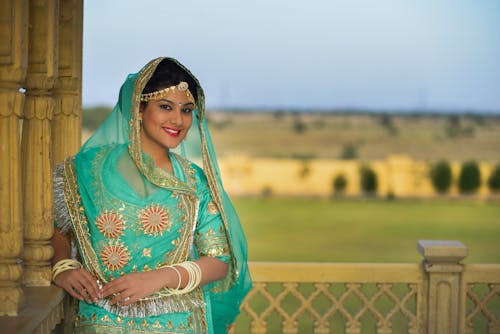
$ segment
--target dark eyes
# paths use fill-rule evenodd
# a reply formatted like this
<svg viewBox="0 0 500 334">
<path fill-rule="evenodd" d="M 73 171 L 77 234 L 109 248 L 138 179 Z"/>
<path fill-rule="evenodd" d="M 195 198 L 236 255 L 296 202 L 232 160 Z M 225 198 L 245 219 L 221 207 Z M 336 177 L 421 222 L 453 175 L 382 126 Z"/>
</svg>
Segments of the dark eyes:
<svg viewBox="0 0 500 334">
<path fill-rule="evenodd" d="M 172 106 L 169 104 L 160 104 L 159 107 L 164 110 L 168 110 L 168 111 L 172 110 Z M 192 112 L 194 110 L 191 108 L 183 108 L 181 111 L 184 113 L 188 114 Z"/>
</svg>

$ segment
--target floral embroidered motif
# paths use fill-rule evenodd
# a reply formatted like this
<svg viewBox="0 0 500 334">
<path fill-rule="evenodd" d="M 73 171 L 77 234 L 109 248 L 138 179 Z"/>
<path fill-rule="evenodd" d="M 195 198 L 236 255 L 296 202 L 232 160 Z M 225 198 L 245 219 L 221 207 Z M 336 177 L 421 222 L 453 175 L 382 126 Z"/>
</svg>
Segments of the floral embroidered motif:
<svg viewBox="0 0 500 334">
<path fill-rule="evenodd" d="M 115 243 L 111 243 L 107 245 L 102 249 L 100 254 L 103 263 L 105 267 L 109 270 L 114 271 L 122 269 L 129 261 L 130 257 L 128 253 L 128 248 L 117 242 Z"/>
<path fill-rule="evenodd" d="M 105 237 L 110 238 L 116 238 L 123 234 L 123 229 L 124 231 L 125 226 L 124 222 L 120 214 L 118 214 L 112 211 L 105 210 L 105 211 L 101 213 L 99 217 L 97 218 L 95 223 L 98 229 Z"/>
<path fill-rule="evenodd" d="M 215 203 L 213 202 L 209 202 L 207 206 L 208 210 L 209 213 L 211 214 L 215 214 L 219 213 L 219 211 Z"/>
<path fill-rule="evenodd" d="M 158 234 L 162 235 L 164 230 L 169 231 L 173 223 L 169 220 L 170 216 L 166 209 L 159 204 L 147 207 L 140 212 L 139 217 L 139 222 L 144 233 L 148 235 L 152 235 L 157 236 Z"/>
</svg>

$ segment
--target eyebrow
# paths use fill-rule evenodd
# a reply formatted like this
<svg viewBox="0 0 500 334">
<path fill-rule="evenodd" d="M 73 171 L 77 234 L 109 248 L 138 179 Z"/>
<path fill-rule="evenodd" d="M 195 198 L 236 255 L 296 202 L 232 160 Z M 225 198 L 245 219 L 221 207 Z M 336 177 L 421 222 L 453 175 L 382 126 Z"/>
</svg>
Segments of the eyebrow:
<svg viewBox="0 0 500 334">
<path fill-rule="evenodd" d="M 158 101 L 165 101 L 172 104 L 179 104 L 175 102 L 164 98 L 163 98 Z M 185 106 L 190 105 L 194 105 L 194 103 L 190 102 L 188 102 L 181 105 Z"/>
</svg>

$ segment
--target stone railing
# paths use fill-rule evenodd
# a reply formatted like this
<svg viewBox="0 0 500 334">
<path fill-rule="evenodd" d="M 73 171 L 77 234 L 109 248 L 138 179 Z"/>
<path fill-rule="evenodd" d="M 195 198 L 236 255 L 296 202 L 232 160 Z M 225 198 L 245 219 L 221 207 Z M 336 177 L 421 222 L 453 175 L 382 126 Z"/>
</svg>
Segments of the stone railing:
<svg viewBox="0 0 500 334">
<path fill-rule="evenodd" d="M 251 263 L 250 267 L 254 286 L 243 305 L 241 314 L 232 333 L 414 333 L 442 334 L 449 333 L 500 333 L 500 264 L 474 264 L 466 265 L 459 263 L 467 254 L 466 246 L 457 241 L 419 241 L 418 248 L 423 257 L 423 264 L 373 264 L 351 263 Z"/>
<path fill-rule="evenodd" d="M 418 248 L 423 257 L 422 264 L 362 263 L 303 263 L 251 262 L 250 267 L 254 286 L 242 306 L 242 312 L 230 333 L 374 333 L 381 334 L 398 333 L 459 334 L 482 333 L 500 333 L 500 264 L 461 264 L 467 253 L 466 247 L 458 241 L 418 241 Z M 45 334 L 66 332 L 62 326 L 55 326 L 64 319 L 65 301 L 61 290 L 53 286 L 24 288 L 27 305 L 17 317 L 0 317 L 0 328 L 7 333 L 36 333 Z"/>
</svg>

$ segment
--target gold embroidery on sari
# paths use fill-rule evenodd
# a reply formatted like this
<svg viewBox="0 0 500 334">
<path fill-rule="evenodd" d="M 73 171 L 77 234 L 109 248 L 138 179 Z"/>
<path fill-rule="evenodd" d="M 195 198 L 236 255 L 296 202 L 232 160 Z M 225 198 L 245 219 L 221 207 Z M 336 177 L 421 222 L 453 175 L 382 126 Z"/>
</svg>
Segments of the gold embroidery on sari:
<svg viewBox="0 0 500 334">
<path fill-rule="evenodd" d="M 161 319 L 148 322 L 146 318 L 130 319 L 125 322 L 121 316 L 114 317 L 107 315 L 98 318 L 96 314 L 92 313 L 88 319 L 84 316 L 79 316 L 75 325 L 76 333 L 137 333 L 152 334 L 161 333 L 165 334 L 174 333 L 187 333 L 196 334 L 207 333 L 207 324 L 205 318 L 205 312 L 204 308 L 200 307 L 192 310 L 192 312 L 183 319 L 180 319 L 175 323 L 171 320 L 166 321 L 166 323 L 162 323 Z"/>
<path fill-rule="evenodd" d="M 84 266 L 94 277 L 104 284 L 110 281 L 103 273 L 98 256 L 92 245 L 87 217 L 80 198 L 73 161 L 71 157 L 65 160 L 64 177 L 64 190 L 75 236 L 78 243 Z M 111 313 L 120 315 L 124 317 L 144 317 L 175 312 L 186 312 L 195 309 L 204 307 L 203 296 L 200 287 L 189 294 L 177 296 L 163 296 L 159 293 L 144 298 L 126 308 L 110 304 L 110 298 L 99 300 L 95 304 Z M 165 259 L 167 264 L 182 262 L 188 259 L 190 246 L 192 241 L 197 212 L 198 202 L 196 196 L 194 202 L 192 195 L 182 194 L 179 199 L 187 215 L 187 222 L 179 229 L 180 237 L 178 248 L 174 249 L 173 256 Z M 119 207 L 124 207 L 122 202 Z"/>
<path fill-rule="evenodd" d="M 230 256 L 228 248 L 227 241 L 224 231 L 220 231 L 216 232 L 210 228 L 207 232 L 203 233 L 198 232 L 196 235 L 195 243 L 198 251 L 200 255 L 213 257 L 224 256 Z"/>
<path fill-rule="evenodd" d="M 221 194 L 222 189 L 219 189 L 212 164 L 210 158 L 210 154 L 205 140 L 206 136 L 204 129 L 200 121 L 200 129 L 202 141 L 203 163 L 205 174 L 207 178 L 209 190 L 213 200 L 219 210 L 224 225 L 225 231 L 226 244 L 228 245 L 228 251 L 231 261 L 229 264 L 229 273 L 224 279 L 215 282 L 212 291 L 215 292 L 222 292 L 228 290 L 238 280 L 239 272 L 235 269 L 237 268 L 236 259 L 233 255 L 232 247 L 227 232 L 229 229 L 227 223 L 227 219 L 226 214 L 223 209 Z"/>
<path fill-rule="evenodd" d="M 144 248 L 142 252 L 142 256 L 145 257 L 151 257 L 151 248 Z"/>
<path fill-rule="evenodd" d="M 103 283 L 108 283 L 101 270 L 97 256 L 90 242 L 90 234 L 87 220 L 83 206 L 82 206 L 77 184 L 73 161 L 73 157 L 69 157 L 65 160 L 64 173 L 64 185 L 65 195 L 69 212 L 71 217 L 73 229 L 75 233 L 75 238 L 78 242 L 82 257 L 84 261 L 84 265 L 89 272 Z"/>
<path fill-rule="evenodd" d="M 208 203 L 207 208 L 209 213 L 212 214 L 218 214 L 219 212 L 219 211 L 216 204 L 212 201 Z"/>
</svg>

